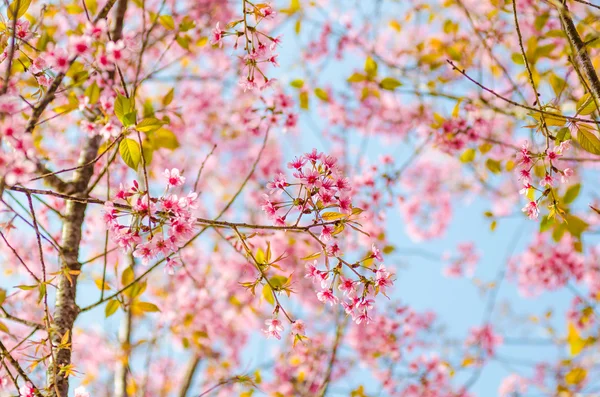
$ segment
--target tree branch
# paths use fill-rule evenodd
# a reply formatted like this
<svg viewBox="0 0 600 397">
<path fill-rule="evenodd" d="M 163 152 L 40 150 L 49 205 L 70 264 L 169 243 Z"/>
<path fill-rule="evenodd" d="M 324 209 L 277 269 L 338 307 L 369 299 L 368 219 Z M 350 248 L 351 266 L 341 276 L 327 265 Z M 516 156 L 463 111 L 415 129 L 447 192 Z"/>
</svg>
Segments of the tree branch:
<svg viewBox="0 0 600 397">
<path fill-rule="evenodd" d="M 584 73 L 590 84 L 590 91 L 597 103 L 600 103 L 600 80 L 594 68 L 586 48 L 585 44 L 582 40 L 578 32 L 565 2 L 564 1 L 562 7 L 558 7 L 559 16 L 562 22 L 562 25 L 568 39 L 577 52 L 576 57 L 580 63 Z"/>
</svg>

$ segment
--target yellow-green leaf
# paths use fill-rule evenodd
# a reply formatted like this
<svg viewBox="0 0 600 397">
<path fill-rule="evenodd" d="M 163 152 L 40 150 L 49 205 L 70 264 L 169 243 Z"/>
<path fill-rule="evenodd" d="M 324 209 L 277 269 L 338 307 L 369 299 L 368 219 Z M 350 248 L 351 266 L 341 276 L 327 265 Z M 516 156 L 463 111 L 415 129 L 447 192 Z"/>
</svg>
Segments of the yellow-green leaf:
<svg viewBox="0 0 600 397">
<path fill-rule="evenodd" d="M 165 122 L 154 117 L 149 117 L 142 120 L 136 125 L 136 129 L 139 131 L 144 132 L 149 132 L 154 131 L 162 127 L 165 123 Z"/>
<path fill-rule="evenodd" d="M 358 73 L 353 73 L 348 79 L 347 81 L 351 83 L 354 83 L 366 81 L 367 77 L 365 75 Z"/>
<path fill-rule="evenodd" d="M 461 154 L 459 158 L 461 162 L 465 163 L 472 162 L 475 158 L 476 154 L 476 150 L 472 148 L 468 148 Z"/>
<path fill-rule="evenodd" d="M 280 275 L 276 275 L 272 277 L 271 277 L 269 281 L 272 286 L 277 289 L 278 288 L 286 284 L 288 280 L 288 278 L 284 276 Z"/>
<path fill-rule="evenodd" d="M 499 161 L 492 159 L 488 159 L 486 162 L 486 166 L 491 172 L 495 174 L 499 174 L 500 173 L 502 169 L 501 164 Z"/>
<path fill-rule="evenodd" d="M 302 91 L 299 95 L 300 108 L 306 110 L 309 108 L 309 99 L 308 94 L 306 91 Z"/>
<path fill-rule="evenodd" d="M 344 218 L 348 215 L 342 213 L 336 212 L 326 212 L 322 214 L 321 215 L 322 219 L 326 221 L 332 221 Z"/>
<path fill-rule="evenodd" d="M 118 95 L 115 101 L 114 106 L 114 112 L 116 117 L 120 120 L 122 124 L 127 126 L 132 124 L 127 116 L 133 112 L 133 105 L 132 101 L 128 98 L 120 95 Z"/>
<path fill-rule="evenodd" d="M 600 155 L 600 141 L 589 127 L 580 125 L 577 125 L 577 131 L 576 138 L 581 147 L 586 151 L 593 154 Z"/>
<path fill-rule="evenodd" d="M 565 193 L 564 198 L 563 196 L 563 201 L 565 204 L 569 204 L 573 202 L 578 196 L 581 188 L 581 184 L 576 184 L 574 185 L 569 187 Z"/>
<path fill-rule="evenodd" d="M 383 89 L 390 91 L 394 91 L 398 87 L 402 86 L 402 83 L 396 79 L 390 77 L 386 77 L 380 82 L 379 86 Z"/>
<path fill-rule="evenodd" d="M 313 260 L 319 257 L 321 257 L 320 256 L 322 252 L 320 251 L 313 254 L 306 256 L 300 259 L 307 261 Z"/>
<path fill-rule="evenodd" d="M 320 88 L 316 88 L 314 91 L 315 95 L 320 99 L 323 101 L 327 102 L 329 101 L 329 97 L 327 92 L 324 90 Z"/>
<path fill-rule="evenodd" d="M 568 329 L 567 342 L 569 346 L 571 356 L 576 356 L 582 351 L 586 344 L 586 341 L 580 337 L 576 327 L 571 323 L 568 324 Z"/>
<path fill-rule="evenodd" d="M 160 312 L 160 310 L 155 304 L 148 302 L 138 302 L 134 303 L 135 308 L 143 312 Z"/>
<path fill-rule="evenodd" d="M 114 314 L 117 310 L 119 306 L 120 305 L 118 301 L 113 299 L 114 300 L 109 300 L 105 308 L 105 317 L 107 318 Z"/>
<path fill-rule="evenodd" d="M 27 11 L 31 3 L 31 0 L 13 0 L 10 4 L 8 8 L 8 15 L 9 19 L 18 19 L 22 17 Z"/>
<path fill-rule="evenodd" d="M 263 287 L 262 291 L 262 295 L 264 299 L 272 305 L 274 305 L 275 302 L 273 294 L 271 287 L 267 284 L 266 283 Z"/>
<path fill-rule="evenodd" d="M 597 108 L 596 104 L 592 96 L 589 93 L 585 95 L 578 101 L 577 106 L 577 114 L 580 115 L 589 115 L 594 112 Z"/>
<path fill-rule="evenodd" d="M 134 272 L 132 267 L 131 266 L 126 268 L 123 272 L 121 276 L 121 282 L 122 286 L 127 286 L 133 282 L 135 278 Z"/>
<path fill-rule="evenodd" d="M 141 159 L 141 150 L 138 143 L 132 139 L 127 138 L 123 139 L 119 145 L 119 152 L 124 162 L 132 169 L 137 171 L 137 169 Z"/>
<path fill-rule="evenodd" d="M 576 385 L 580 384 L 585 380 L 587 376 L 587 372 L 584 368 L 576 367 L 572 369 L 565 375 L 565 380 L 567 384 L 572 385 Z"/>
<path fill-rule="evenodd" d="M 98 289 L 102 290 L 102 289 L 106 290 L 110 290 L 111 288 L 106 282 L 106 280 L 103 284 L 103 280 L 99 278 L 95 280 L 95 283 L 98 288 Z"/>
<path fill-rule="evenodd" d="M 155 131 L 152 135 L 151 140 L 155 149 L 164 148 L 168 149 L 173 150 L 177 149 L 180 145 L 176 136 L 172 131 L 164 128 L 162 128 Z"/>
<path fill-rule="evenodd" d="M 8 334 L 9 333 L 10 333 L 8 328 L 4 323 L 0 322 L 0 332 L 3 332 Z"/>
<path fill-rule="evenodd" d="M 378 65 L 376 61 L 374 61 L 371 57 L 367 57 L 365 64 L 364 69 L 368 77 L 371 78 L 375 77 L 377 74 L 378 69 Z"/>
<path fill-rule="evenodd" d="M 296 79 L 290 82 L 290 86 L 300 89 L 301 88 L 304 86 L 304 81 L 301 79 Z"/>
<path fill-rule="evenodd" d="M 175 25 L 173 17 L 169 15 L 161 15 L 159 18 L 159 20 L 160 24 L 168 30 L 173 30 L 175 27 Z"/>
<path fill-rule="evenodd" d="M 172 87 L 171 90 L 163 97 L 162 101 L 162 105 L 166 107 L 167 106 L 173 101 L 174 97 L 174 90 Z"/>
</svg>

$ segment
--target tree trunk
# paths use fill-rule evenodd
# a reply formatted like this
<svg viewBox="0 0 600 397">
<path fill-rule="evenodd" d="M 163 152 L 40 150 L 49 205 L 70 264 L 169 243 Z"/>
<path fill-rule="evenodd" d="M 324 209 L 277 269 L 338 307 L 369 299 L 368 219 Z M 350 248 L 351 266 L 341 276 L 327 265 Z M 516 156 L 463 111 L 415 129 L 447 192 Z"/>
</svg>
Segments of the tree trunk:
<svg viewBox="0 0 600 397">
<path fill-rule="evenodd" d="M 47 377 L 51 397 L 68 397 L 69 381 L 63 371 L 67 370 L 71 364 L 71 345 L 64 348 L 59 347 L 64 336 L 68 333 L 68 342 L 72 345 L 72 329 L 79 310 L 76 304 L 77 274 L 70 274 L 70 279 L 61 273 L 58 277 L 58 286 L 51 335 L 53 360 L 56 361 L 49 366 Z M 62 269 L 80 271 L 81 265 L 78 260 L 82 231 L 82 225 L 85 217 L 86 203 L 68 201 L 62 232 L 62 253 L 63 259 L 61 265 Z M 93 174 L 93 164 L 75 171 L 73 182 L 75 195 L 79 195 L 85 191 Z M 101 137 L 97 136 L 87 140 L 81 153 L 79 161 L 80 166 L 90 162 L 96 157 Z"/>
</svg>

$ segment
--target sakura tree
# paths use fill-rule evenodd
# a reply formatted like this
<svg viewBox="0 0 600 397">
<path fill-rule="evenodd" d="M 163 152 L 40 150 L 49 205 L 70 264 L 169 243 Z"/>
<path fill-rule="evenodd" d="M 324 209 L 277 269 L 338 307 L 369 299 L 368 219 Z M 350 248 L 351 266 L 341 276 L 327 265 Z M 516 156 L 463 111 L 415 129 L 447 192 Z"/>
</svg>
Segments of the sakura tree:
<svg viewBox="0 0 600 397">
<path fill-rule="evenodd" d="M 141 396 L 347 396 L 351 397 L 588 396 L 600 394 L 600 240 L 600 195 L 597 170 L 600 163 L 600 3 L 581 0 L 286 0 L 263 3 L 246 0 L 6 0 L 1 6 L 0 129 L 0 396 L 38 397 Z"/>
</svg>

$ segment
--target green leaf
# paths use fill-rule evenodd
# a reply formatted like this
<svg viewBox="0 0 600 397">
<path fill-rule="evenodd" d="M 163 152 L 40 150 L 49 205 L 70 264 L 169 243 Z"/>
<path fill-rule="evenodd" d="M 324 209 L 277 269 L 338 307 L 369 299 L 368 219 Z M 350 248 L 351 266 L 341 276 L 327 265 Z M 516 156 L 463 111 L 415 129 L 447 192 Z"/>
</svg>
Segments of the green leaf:
<svg viewBox="0 0 600 397">
<path fill-rule="evenodd" d="M 577 185 L 570 186 L 567 190 L 563 198 L 563 203 L 565 204 L 569 204 L 573 202 L 578 196 L 580 192 L 581 186 L 581 184 L 575 184 Z"/>
<path fill-rule="evenodd" d="M 365 64 L 364 69 L 368 77 L 371 78 L 375 77 L 377 74 L 378 68 L 378 64 L 371 57 L 367 57 Z"/>
<path fill-rule="evenodd" d="M 472 162 L 475 158 L 476 154 L 476 150 L 472 148 L 468 148 L 461 154 L 459 158 L 461 162 L 466 163 Z"/>
<path fill-rule="evenodd" d="M 132 169 L 137 171 L 137 169 L 141 159 L 141 151 L 138 142 L 132 139 L 127 138 L 122 140 L 119 146 L 119 152 L 124 162 Z"/>
<path fill-rule="evenodd" d="M 9 334 L 10 332 L 8 328 L 4 323 L 0 322 L 0 332 L 3 332 Z"/>
<path fill-rule="evenodd" d="M 175 25 L 173 17 L 169 15 L 161 15 L 159 18 L 159 20 L 160 24 L 168 30 L 173 30 L 175 27 Z"/>
<path fill-rule="evenodd" d="M 119 301 L 112 299 L 113 300 L 109 300 L 105 308 L 105 317 L 107 318 L 114 314 L 117 310 L 119 307 Z"/>
<path fill-rule="evenodd" d="M 273 288 L 279 288 L 287 283 L 288 279 L 287 277 L 280 275 L 276 275 L 272 277 L 271 277 L 269 281 Z"/>
<path fill-rule="evenodd" d="M 8 15 L 9 19 L 18 19 L 22 17 L 27 11 L 31 3 L 31 0 L 13 0 L 10 4 L 8 8 Z"/>
<path fill-rule="evenodd" d="M 566 120 L 561 114 L 548 112 L 544 113 L 537 112 L 533 112 L 529 114 L 537 121 L 540 126 L 542 125 L 542 117 L 547 126 L 561 126 L 561 127 L 565 124 Z"/>
<path fill-rule="evenodd" d="M 142 150 L 143 160 L 147 167 L 152 161 L 153 157 L 154 147 L 150 141 L 145 139 L 142 143 Z"/>
<path fill-rule="evenodd" d="M 120 120 L 123 125 L 127 125 L 125 121 L 125 116 L 132 112 L 133 108 L 132 103 L 129 98 L 119 95 L 115 101 L 114 106 L 114 112 L 116 117 Z"/>
<path fill-rule="evenodd" d="M 487 159 L 486 163 L 486 167 L 493 173 L 495 174 L 499 174 L 500 173 L 502 169 L 501 164 L 499 161 L 492 159 Z"/>
<path fill-rule="evenodd" d="M 390 77 L 386 77 L 380 82 L 379 86 L 383 89 L 390 91 L 394 91 L 398 87 L 402 86 L 402 83 L 396 79 Z"/>
<path fill-rule="evenodd" d="M 142 120 L 136 125 L 136 129 L 139 131 L 144 132 L 149 132 L 154 131 L 162 127 L 165 123 L 165 122 L 154 117 L 150 117 Z"/>
<path fill-rule="evenodd" d="M 548 12 L 546 12 L 542 14 L 537 16 L 535 19 L 534 24 L 535 28 L 540 32 L 545 25 L 550 16 Z"/>
<path fill-rule="evenodd" d="M 4 302 L 6 298 L 7 294 L 5 289 L 0 288 L 0 304 L 1 306 Z"/>
<path fill-rule="evenodd" d="M 600 155 L 600 141 L 588 126 L 577 125 L 577 134 L 576 138 L 581 147 L 586 151 L 593 154 Z"/>
<path fill-rule="evenodd" d="M 272 305 L 274 305 L 275 302 L 273 294 L 271 287 L 267 284 L 266 283 L 263 287 L 262 291 L 262 295 L 264 299 Z"/>
<path fill-rule="evenodd" d="M 100 89 L 96 82 L 93 82 L 92 84 L 88 86 L 85 92 L 85 95 L 89 98 L 89 102 L 92 106 L 93 105 L 97 103 L 100 97 Z"/>
<path fill-rule="evenodd" d="M 177 149 L 180 145 L 176 136 L 172 131 L 164 128 L 161 128 L 153 133 L 151 136 L 151 140 L 155 149 L 164 148 L 173 150 Z"/>
<path fill-rule="evenodd" d="M 190 30 L 196 26 L 196 22 L 188 15 L 186 15 L 181 22 L 179 26 L 179 30 L 182 32 L 186 32 Z"/>
<path fill-rule="evenodd" d="M 162 101 L 162 105 L 166 107 L 167 106 L 173 101 L 174 97 L 174 90 L 173 88 L 163 97 Z"/>
<path fill-rule="evenodd" d="M 316 88 L 314 91 L 315 95 L 320 99 L 325 102 L 327 102 L 329 101 L 329 97 L 327 92 L 324 90 L 320 88 Z"/>
<path fill-rule="evenodd" d="M 562 127 L 557 133 L 555 139 L 555 144 L 559 144 L 563 142 L 572 138 L 571 135 L 569 128 L 565 127 Z"/>
<path fill-rule="evenodd" d="M 353 73 L 348 79 L 347 81 L 351 83 L 354 83 L 366 81 L 367 77 L 367 76 L 364 75 L 359 73 Z"/>
<path fill-rule="evenodd" d="M 539 229 L 540 233 L 542 233 L 550 229 L 551 226 L 555 223 L 555 219 L 554 217 L 550 217 L 546 214 L 542 219 L 540 223 Z"/>
<path fill-rule="evenodd" d="M 184 49 L 189 51 L 189 45 L 191 40 L 189 36 L 187 35 L 182 36 L 178 35 L 176 38 L 176 42 Z"/>
<path fill-rule="evenodd" d="M 589 224 L 581 219 L 573 215 L 569 214 L 565 216 L 566 229 L 573 237 L 580 238 L 582 233 L 589 227 Z"/>
</svg>

